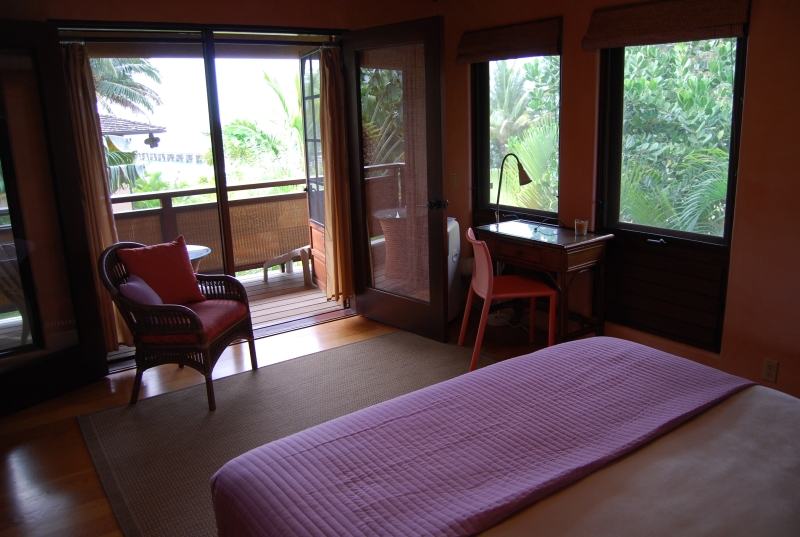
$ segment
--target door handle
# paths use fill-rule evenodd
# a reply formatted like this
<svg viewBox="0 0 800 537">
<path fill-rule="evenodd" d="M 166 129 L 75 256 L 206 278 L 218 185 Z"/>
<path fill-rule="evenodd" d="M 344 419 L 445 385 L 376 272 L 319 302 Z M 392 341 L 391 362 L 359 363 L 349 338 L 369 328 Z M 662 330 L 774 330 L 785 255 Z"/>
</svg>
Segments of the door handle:
<svg viewBox="0 0 800 537">
<path fill-rule="evenodd" d="M 428 201 L 427 205 L 428 209 L 432 210 L 439 209 L 446 209 L 449 204 L 449 200 L 444 200 L 434 199 Z"/>
</svg>

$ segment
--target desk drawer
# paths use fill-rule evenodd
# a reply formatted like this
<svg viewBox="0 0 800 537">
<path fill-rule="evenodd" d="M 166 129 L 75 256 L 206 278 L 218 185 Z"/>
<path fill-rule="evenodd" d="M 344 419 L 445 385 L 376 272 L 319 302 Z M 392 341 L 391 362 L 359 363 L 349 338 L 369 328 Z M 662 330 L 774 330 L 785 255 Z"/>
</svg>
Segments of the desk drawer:
<svg viewBox="0 0 800 537">
<path fill-rule="evenodd" d="M 497 246 L 499 250 L 499 255 L 517 261 L 538 264 L 542 263 L 542 249 L 534 247 L 517 245 L 512 243 L 499 242 Z"/>
<path fill-rule="evenodd" d="M 603 246 L 597 246 L 597 247 L 571 252 L 568 255 L 568 269 L 572 269 L 584 265 L 590 266 L 595 264 L 600 257 L 603 251 Z"/>
</svg>

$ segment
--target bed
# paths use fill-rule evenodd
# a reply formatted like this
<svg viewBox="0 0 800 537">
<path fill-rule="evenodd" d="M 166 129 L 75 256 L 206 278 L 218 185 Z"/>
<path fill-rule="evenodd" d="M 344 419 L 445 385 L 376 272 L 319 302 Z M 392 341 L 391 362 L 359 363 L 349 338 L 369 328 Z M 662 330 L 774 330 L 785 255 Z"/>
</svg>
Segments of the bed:
<svg viewBox="0 0 800 537">
<path fill-rule="evenodd" d="M 257 448 L 228 462 L 212 477 L 212 495 L 219 536 L 278 535 L 538 535 L 800 535 L 800 400 L 693 362 L 627 341 L 602 337 L 567 343 L 508 360 L 331 421 Z"/>
</svg>

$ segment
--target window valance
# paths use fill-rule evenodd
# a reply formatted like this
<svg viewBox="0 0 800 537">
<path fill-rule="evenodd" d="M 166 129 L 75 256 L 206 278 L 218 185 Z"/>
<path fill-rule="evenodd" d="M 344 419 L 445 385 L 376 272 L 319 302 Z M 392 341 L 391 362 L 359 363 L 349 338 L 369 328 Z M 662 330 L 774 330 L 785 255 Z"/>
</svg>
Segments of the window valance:
<svg viewBox="0 0 800 537">
<path fill-rule="evenodd" d="M 707 39 L 733 37 L 743 37 L 749 17 L 749 8 L 750 0 L 659 0 L 649 2 L 599 9 L 593 12 L 587 33 L 582 42 L 582 47 L 587 50 L 656 44 Z"/>
<path fill-rule="evenodd" d="M 561 34 L 562 16 L 554 18 L 480 30 L 464 33 L 458 47 L 457 63 L 475 63 L 523 57 L 550 55 L 558 55 L 561 51 Z"/>
</svg>

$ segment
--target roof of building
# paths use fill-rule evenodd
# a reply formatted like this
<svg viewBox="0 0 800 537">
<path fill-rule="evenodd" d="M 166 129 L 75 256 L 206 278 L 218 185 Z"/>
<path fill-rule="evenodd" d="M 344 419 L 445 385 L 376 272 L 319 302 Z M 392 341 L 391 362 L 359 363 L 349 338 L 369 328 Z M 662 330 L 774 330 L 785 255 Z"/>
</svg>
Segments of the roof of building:
<svg viewBox="0 0 800 537">
<path fill-rule="evenodd" d="M 99 115 L 101 126 L 102 135 L 115 135 L 120 136 L 137 134 L 164 133 L 167 128 L 146 123 L 138 122 L 107 115 Z"/>
</svg>

